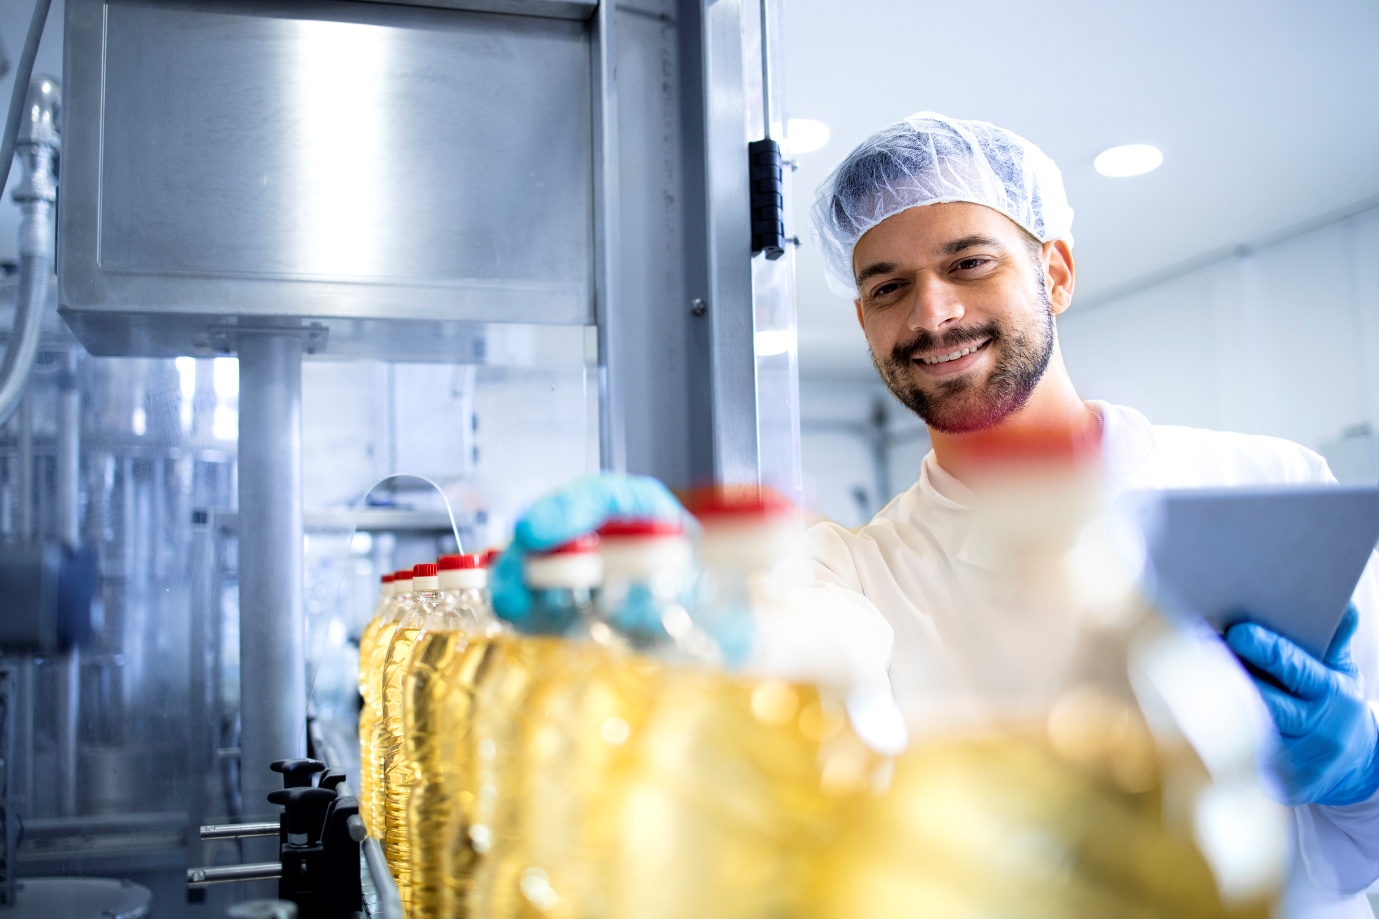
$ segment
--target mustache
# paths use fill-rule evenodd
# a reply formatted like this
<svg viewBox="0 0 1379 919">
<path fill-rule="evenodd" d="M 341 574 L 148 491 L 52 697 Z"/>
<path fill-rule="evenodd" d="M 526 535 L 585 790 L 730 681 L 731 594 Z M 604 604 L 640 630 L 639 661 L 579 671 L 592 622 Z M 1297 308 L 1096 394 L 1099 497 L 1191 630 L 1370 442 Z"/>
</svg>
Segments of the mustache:
<svg viewBox="0 0 1379 919">
<path fill-rule="evenodd" d="M 907 365 L 918 352 L 941 351 L 945 352 L 959 349 L 965 345 L 985 340 L 997 341 L 1001 336 L 1000 328 L 994 321 L 978 326 L 950 330 L 941 335 L 935 335 L 926 331 L 921 331 L 911 338 L 896 344 L 890 355 L 890 360 L 897 365 Z"/>
</svg>

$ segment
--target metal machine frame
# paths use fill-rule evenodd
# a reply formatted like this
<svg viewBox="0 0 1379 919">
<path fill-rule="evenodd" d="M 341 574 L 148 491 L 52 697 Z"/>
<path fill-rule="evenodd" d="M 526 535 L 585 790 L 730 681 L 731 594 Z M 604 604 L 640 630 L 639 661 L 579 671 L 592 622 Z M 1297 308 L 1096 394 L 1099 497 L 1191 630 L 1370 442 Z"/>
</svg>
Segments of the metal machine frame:
<svg viewBox="0 0 1379 919">
<path fill-rule="evenodd" d="M 708 480 L 757 484 L 763 477 L 763 412 L 777 412 L 799 455 L 792 352 L 786 358 L 785 388 L 764 398 L 756 343 L 764 304 L 793 313 L 791 258 L 754 265 L 748 142 L 773 133 L 762 118 L 785 111 L 759 31 L 780 26 L 761 6 L 741 0 L 404 0 L 406 6 L 350 0 L 67 0 L 66 16 L 63 198 L 58 227 L 61 314 L 81 342 L 98 357 L 238 354 L 240 364 L 238 486 L 239 555 L 241 668 L 255 677 L 242 684 L 241 784 L 246 818 L 261 814 L 272 774 L 249 765 L 303 755 L 306 694 L 302 571 L 301 361 L 306 357 L 469 361 L 487 324 L 506 322 L 574 324 L 596 328 L 601 464 L 606 469 L 655 475 L 677 486 Z M 380 263 L 354 270 L 313 236 L 324 224 L 292 225 L 313 199 L 249 194 L 246 185 L 218 186 L 218 169 L 243 167 L 242 131 L 267 140 L 264 157 L 293 155 L 283 137 L 301 140 L 311 101 L 271 83 L 301 72 L 309 61 L 283 57 L 281 74 L 260 77 L 244 62 L 282 52 L 253 42 L 282 32 L 298 50 L 328 48 L 338 22 L 384 45 L 405 30 L 413 44 L 463 33 L 470 53 L 495 48 L 506 74 L 557 74 L 521 43 L 533 35 L 559 38 L 566 65 L 579 55 L 569 37 L 582 35 L 589 74 L 499 101 L 510 108 L 535 107 L 501 124 L 540 135 L 542 95 L 565 101 L 554 136 L 568 139 L 587 109 L 587 148 L 535 150 L 519 183 L 497 137 L 473 139 L 486 157 L 451 179 L 423 147 L 379 150 L 444 184 L 435 194 L 457 204 L 453 222 L 438 216 L 407 179 L 369 159 L 371 181 L 421 215 L 409 225 L 395 208 L 365 244 L 383 251 Z M 175 101 L 178 68 L 201 66 L 178 42 L 179 17 L 197 17 L 196 42 L 228 36 L 218 61 L 250 82 Z M 393 85 L 398 94 L 371 103 L 425 116 L 457 111 L 445 88 Z M 500 187 L 533 244 L 484 207 L 464 209 L 466 184 L 490 179 Z M 462 153 L 469 149 L 452 120 L 436 127 Z M 125 18 L 166 29 L 161 41 L 146 40 Z M 216 219 L 242 221 L 217 242 Z M 482 72 L 450 53 L 435 60 Z M 349 194 L 348 176 L 326 193 Z M 569 217 L 585 212 L 587 235 Z M 210 246 L 183 243 L 182 229 Z M 777 104 L 762 106 L 764 84 Z M 241 93 L 263 105 L 239 105 Z"/>
</svg>

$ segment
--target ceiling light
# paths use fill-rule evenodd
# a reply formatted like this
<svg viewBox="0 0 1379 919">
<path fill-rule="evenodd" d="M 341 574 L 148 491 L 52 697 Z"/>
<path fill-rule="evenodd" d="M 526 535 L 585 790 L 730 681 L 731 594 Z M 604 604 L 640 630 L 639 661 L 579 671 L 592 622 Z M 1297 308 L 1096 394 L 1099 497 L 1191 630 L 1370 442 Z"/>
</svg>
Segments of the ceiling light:
<svg viewBox="0 0 1379 919">
<path fill-rule="evenodd" d="M 1127 177 L 1139 175 L 1152 171 L 1163 163 L 1163 154 L 1157 147 L 1145 144 L 1131 144 L 1111 148 L 1098 155 L 1094 161 L 1094 167 L 1100 174 L 1110 177 Z"/>
<path fill-rule="evenodd" d="M 829 141 L 831 134 L 829 127 L 820 121 L 804 118 L 790 118 L 787 127 L 787 147 L 790 154 L 797 155 L 815 151 L 825 146 Z"/>
</svg>

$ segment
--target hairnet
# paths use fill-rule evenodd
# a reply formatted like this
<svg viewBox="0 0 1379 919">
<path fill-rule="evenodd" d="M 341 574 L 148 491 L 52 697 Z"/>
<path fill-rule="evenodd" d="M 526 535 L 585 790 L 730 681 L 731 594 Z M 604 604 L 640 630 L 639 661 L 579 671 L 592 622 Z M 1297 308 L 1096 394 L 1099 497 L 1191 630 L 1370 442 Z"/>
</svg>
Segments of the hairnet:
<svg viewBox="0 0 1379 919">
<path fill-rule="evenodd" d="M 868 230 L 892 215 L 914 207 L 943 202 L 970 202 L 984 205 L 1002 213 L 1041 242 L 1062 238 L 1071 244 L 1072 211 L 1067 201 L 1059 167 L 1037 147 L 1016 134 L 985 122 L 959 120 L 923 111 L 882 129 L 855 148 L 819 187 L 811 214 L 824 257 L 828 283 L 835 292 L 854 300 L 858 295 L 852 261 L 855 244 Z"/>
</svg>

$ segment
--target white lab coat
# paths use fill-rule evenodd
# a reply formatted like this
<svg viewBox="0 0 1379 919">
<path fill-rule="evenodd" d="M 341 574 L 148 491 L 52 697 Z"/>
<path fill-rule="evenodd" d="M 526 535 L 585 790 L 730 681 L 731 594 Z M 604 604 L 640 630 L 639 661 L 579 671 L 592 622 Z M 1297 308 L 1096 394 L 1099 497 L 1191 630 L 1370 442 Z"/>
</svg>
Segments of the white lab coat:
<svg viewBox="0 0 1379 919">
<path fill-rule="evenodd" d="M 975 632 L 967 610 L 953 594 L 953 579 L 982 578 L 981 547 L 970 539 L 972 515 L 963 502 L 967 491 L 928 454 L 917 483 L 889 503 L 869 523 L 854 532 L 832 523 L 817 524 L 807 534 L 809 552 L 823 593 L 875 632 L 883 619 L 894 634 L 889 678 L 901 703 L 942 692 L 955 675 L 945 649 L 949 641 L 970 642 Z M 1092 402 L 1103 422 L 1103 451 L 1108 479 L 1115 490 L 1237 486 L 1334 481 L 1322 457 L 1298 445 L 1275 438 L 1149 424 L 1141 414 L 1128 408 Z M 1374 916 L 1361 892 L 1379 879 L 1379 797 L 1348 807 L 1307 806 L 1294 809 L 1302 863 L 1290 884 L 1284 915 L 1312 919 Z M 1354 597 L 1362 617 L 1352 650 L 1371 699 L 1379 698 L 1379 569 L 1372 560 Z M 990 629 L 996 654 L 1019 649 Z"/>
</svg>

